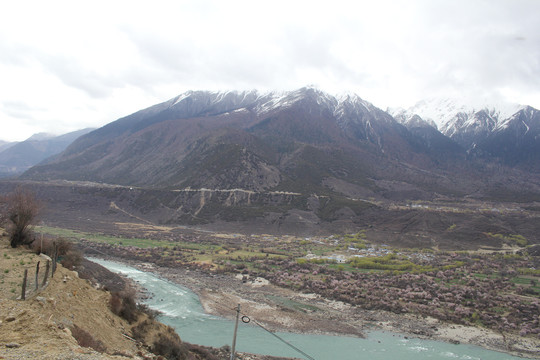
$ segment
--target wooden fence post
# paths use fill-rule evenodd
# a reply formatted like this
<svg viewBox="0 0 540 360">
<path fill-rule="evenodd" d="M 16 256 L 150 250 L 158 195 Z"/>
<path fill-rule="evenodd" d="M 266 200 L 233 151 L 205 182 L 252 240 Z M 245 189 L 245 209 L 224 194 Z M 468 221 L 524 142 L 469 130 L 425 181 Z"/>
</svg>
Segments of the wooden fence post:
<svg viewBox="0 0 540 360">
<path fill-rule="evenodd" d="M 37 292 L 39 285 L 39 280 L 38 278 L 40 266 L 40 261 L 38 261 L 36 266 L 35 281 L 35 289 Z"/>
<path fill-rule="evenodd" d="M 50 262 L 48 259 L 46 265 L 45 275 L 42 282 L 41 287 L 44 287 L 46 284 L 48 277 L 50 269 Z"/>
<path fill-rule="evenodd" d="M 57 266 L 57 246 L 56 242 L 53 242 L 53 261 L 52 268 L 51 277 L 53 277 Z"/>
<path fill-rule="evenodd" d="M 22 285 L 21 300 L 25 300 L 26 294 L 27 277 L 28 273 L 28 269 L 25 269 L 24 274 L 23 283 Z"/>
</svg>

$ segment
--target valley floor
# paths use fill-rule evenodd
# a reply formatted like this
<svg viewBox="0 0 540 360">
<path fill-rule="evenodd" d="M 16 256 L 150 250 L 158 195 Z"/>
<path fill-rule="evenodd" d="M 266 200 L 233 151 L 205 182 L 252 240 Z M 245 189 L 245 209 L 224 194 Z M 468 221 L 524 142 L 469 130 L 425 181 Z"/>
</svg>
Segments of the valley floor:
<svg viewBox="0 0 540 360">
<path fill-rule="evenodd" d="M 179 268 L 171 268 L 133 262 L 129 265 L 138 267 L 142 270 L 149 271 L 178 284 L 186 287 L 197 293 L 204 308 L 208 313 L 233 319 L 237 304 L 241 304 L 241 313 L 263 324 L 273 330 L 303 333 L 313 333 L 339 335 L 365 336 L 369 331 L 378 330 L 393 332 L 396 337 L 413 337 L 444 341 L 452 343 L 465 343 L 518 356 L 540 359 L 540 339 L 519 336 L 515 334 L 502 334 L 483 328 L 452 324 L 428 317 L 417 316 L 409 314 L 397 314 L 385 311 L 365 310 L 342 302 L 325 299 L 315 294 L 306 294 L 275 286 L 261 278 L 247 279 L 238 274 L 235 278 L 229 274 L 211 274 L 204 272 Z"/>
</svg>

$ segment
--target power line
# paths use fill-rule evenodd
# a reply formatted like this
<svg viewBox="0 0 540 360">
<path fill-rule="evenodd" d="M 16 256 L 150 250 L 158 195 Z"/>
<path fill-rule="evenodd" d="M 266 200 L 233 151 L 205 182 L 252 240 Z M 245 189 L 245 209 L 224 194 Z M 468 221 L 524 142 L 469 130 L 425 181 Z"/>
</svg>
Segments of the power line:
<svg viewBox="0 0 540 360">
<path fill-rule="evenodd" d="M 242 317 L 241 318 L 242 322 L 246 323 L 246 324 L 252 321 L 258 326 L 294 350 L 301 354 L 309 360 L 317 360 L 299 348 L 276 334 L 265 327 L 257 321 L 251 318 L 246 313 L 241 313 Z M 233 311 L 237 311 L 237 308 L 230 308 L 221 304 L 214 300 L 210 300 L 218 307 L 222 310 Z"/>
<path fill-rule="evenodd" d="M 311 356 L 300 349 L 294 345 L 290 343 L 284 339 L 266 328 L 257 321 L 253 320 L 254 323 L 273 336 L 290 347 L 310 360 L 317 360 Z"/>
</svg>

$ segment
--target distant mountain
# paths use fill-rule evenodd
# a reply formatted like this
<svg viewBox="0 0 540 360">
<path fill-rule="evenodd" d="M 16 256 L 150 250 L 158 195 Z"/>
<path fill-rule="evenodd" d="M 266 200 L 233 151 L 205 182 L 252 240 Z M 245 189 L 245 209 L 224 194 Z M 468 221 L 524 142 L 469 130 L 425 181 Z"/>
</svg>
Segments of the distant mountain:
<svg viewBox="0 0 540 360">
<path fill-rule="evenodd" d="M 1 152 L 10 147 L 16 144 L 18 142 L 9 142 L 1 140 L 0 141 L 0 152 Z"/>
<path fill-rule="evenodd" d="M 509 166 L 524 166 L 529 169 L 533 168 L 540 169 L 540 164 L 536 149 L 540 146 L 540 137 L 538 111 L 532 107 L 513 104 L 504 104 L 492 105 L 484 104 L 476 107 L 464 104 L 454 100 L 433 100 L 423 101 L 406 110 L 394 108 L 391 112 L 399 122 L 411 129 L 411 124 L 428 124 L 435 127 L 444 135 L 454 141 L 467 151 L 470 156 L 501 162 Z"/>
<path fill-rule="evenodd" d="M 24 141 L 12 144 L 0 151 L 0 177 L 13 176 L 20 174 L 47 158 L 61 152 L 74 140 L 80 136 L 94 130 L 89 128 L 58 136 L 44 133 L 36 134 Z"/>
<path fill-rule="evenodd" d="M 435 126 L 441 133 L 455 141 L 467 150 L 480 140 L 486 137 L 497 128 L 500 128 L 504 121 L 521 109 L 521 106 L 513 104 L 499 104 L 495 105 L 483 104 L 469 105 L 464 100 L 448 99 L 431 99 L 418 102 L 412 107 L 406 110 L 394 111 L 392 115 L 401 115 L 401 121 L 413 118 L 415 114 L 425 121 L 435 125 Z"/>
<path fill-rule="evenodd" d="M 478 143 L 472 150 L 473 153 L 483 157 L 493 157 L 498 159 L 503 163 L 510 166 L 515 166 L 517 165 L 530 171 L 540 172 L 540 111 L 528 106 L 521 109 L 510 117 L 499 123 L 497 127 L 483 139 L 478 141 Z"/>
<path fill-rule="evenodd" d="M 393 116 L 353 94 L 333 96 L 313 88 L 303 88 L 295 91 L 262 93 L 256 91 L 236 92 L 189 91 L 165 102 L 134 113 L 80 137 L 57 157 L 26 172 L 24 178 L 86 180 L 125 185 L 161 188 L 239 188 L 258 191 L 278 188 L 293 191 L 313 187 L 324 192 L 340 181 L 358 185 L 370 191 L 383 192 L 373 179 L 383 178 L 394 181 L 404 181 L 416 188 L 424 188 L 424 183 L 430 183 L 431 191 L 461 191 L 460 185 L 441 185 L 440 172 L 450 171 L 456 174 L 475 165 L 464 160 L 467 156 L 489 161 L 493 158 L 510 166 L 535 162 L 536 153 L 522 154 L 536 148 L 537 110 L 523 106 L 513 117 L 505 117 L 518 106 L 507 106 L 504 110 L 492 109 L 472 110 L 449 101 L 420 103 L 411 109 L 392 111 Z M 529 131 L 516 132 L 520 127 Z"/>
<path fill-rule="evenodd" d="M 419 115 L 410 113 L 402 109 L 396 109 L 391 112 L 396 120 L 407 128 L 411 133 L 424 141 L 425 145 L 429 150 L 431 154 L 435 155 L 437 159 L 444 160 L 452 159 L 464 161 L 465 157 L 465 149 L 455 141 L 441 133 L 437 128 L 436 123 L 431 119 L 426 120 L 420 117 Z"/>
<path fill-rule="evenodd" d="M 467 99 L 440 99 L 430 98 L 432 99 L 423 100 L 405 111 L 410 114 L 417 114 L 425 120 L 433 122 L 442 133 L 448 136 L 452 136 L 452 129 L 457 129 L 465 125 L 473 125 L 475 114 L 483 111 L 488 114 L 492 121 L 496 123 L 508 118 L 522 108 L 522 105 L 501 102 L 495 103 L 491 103 L 486 100 L 474 103 Z M 483 125 L 489 126 L 490 120 Z M 462 121 L 466 119 L 470 121 Z"/>
</svg>

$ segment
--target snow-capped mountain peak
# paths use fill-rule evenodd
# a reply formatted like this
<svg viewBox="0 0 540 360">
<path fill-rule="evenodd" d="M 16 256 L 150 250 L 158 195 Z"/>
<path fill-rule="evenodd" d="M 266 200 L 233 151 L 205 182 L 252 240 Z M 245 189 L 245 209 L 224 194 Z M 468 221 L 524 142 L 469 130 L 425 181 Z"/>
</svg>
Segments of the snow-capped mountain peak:
<svg viewBox="0 0 540 360">
<path fill-rule="evenodd" d="M 411 113 L 406 110 L 402 108 L 388 108 L 387 112 L 393 116 L 395 120 L 396 120 L 403 125 L 408 128 L 421 127 L 426 127 L 428 126 L 437 129 L 437 124 L 433 120 L 429 119 L 425 119 L 414 113 Z"/>
<path fill-rule="evenodd" d="M 405 111 L 406 113 L 418 115 L 425 120 L 434 122 L 439 130 L 445 135 L 450 136 L 456 129 L 456 125 L 460 126 L 470 126 L 477 123 L 475 114 L 481 113 L 491 118 L 493 122 L 491 130 L 499 127 L 509 118 L 523 107 L 521 105 L 502 102 L 495 104 L 485 101 L 479 101 L 473 102 L 467 99 L 428 99 L 419 102 Z"/>
<path fill-rule="evenodd" d="M 448 137 L 454 140 L 466 148 L 471 148 L 479 138 L 484 138 L 494 131 L 498 131 L 505 128 L 508 124 L 513 114 L 517 113 L 523 106 L 515 104 L 500 102 L 494 103 L 486 100 L 474 101 L 467 99 L 428 99 L 419 102 L 405 111 L 392 110 L 392 114 L 397 120 L 405 125 L 416 115 L 429 123 L 434 124 L 439 131 Z"/>
</svg>

